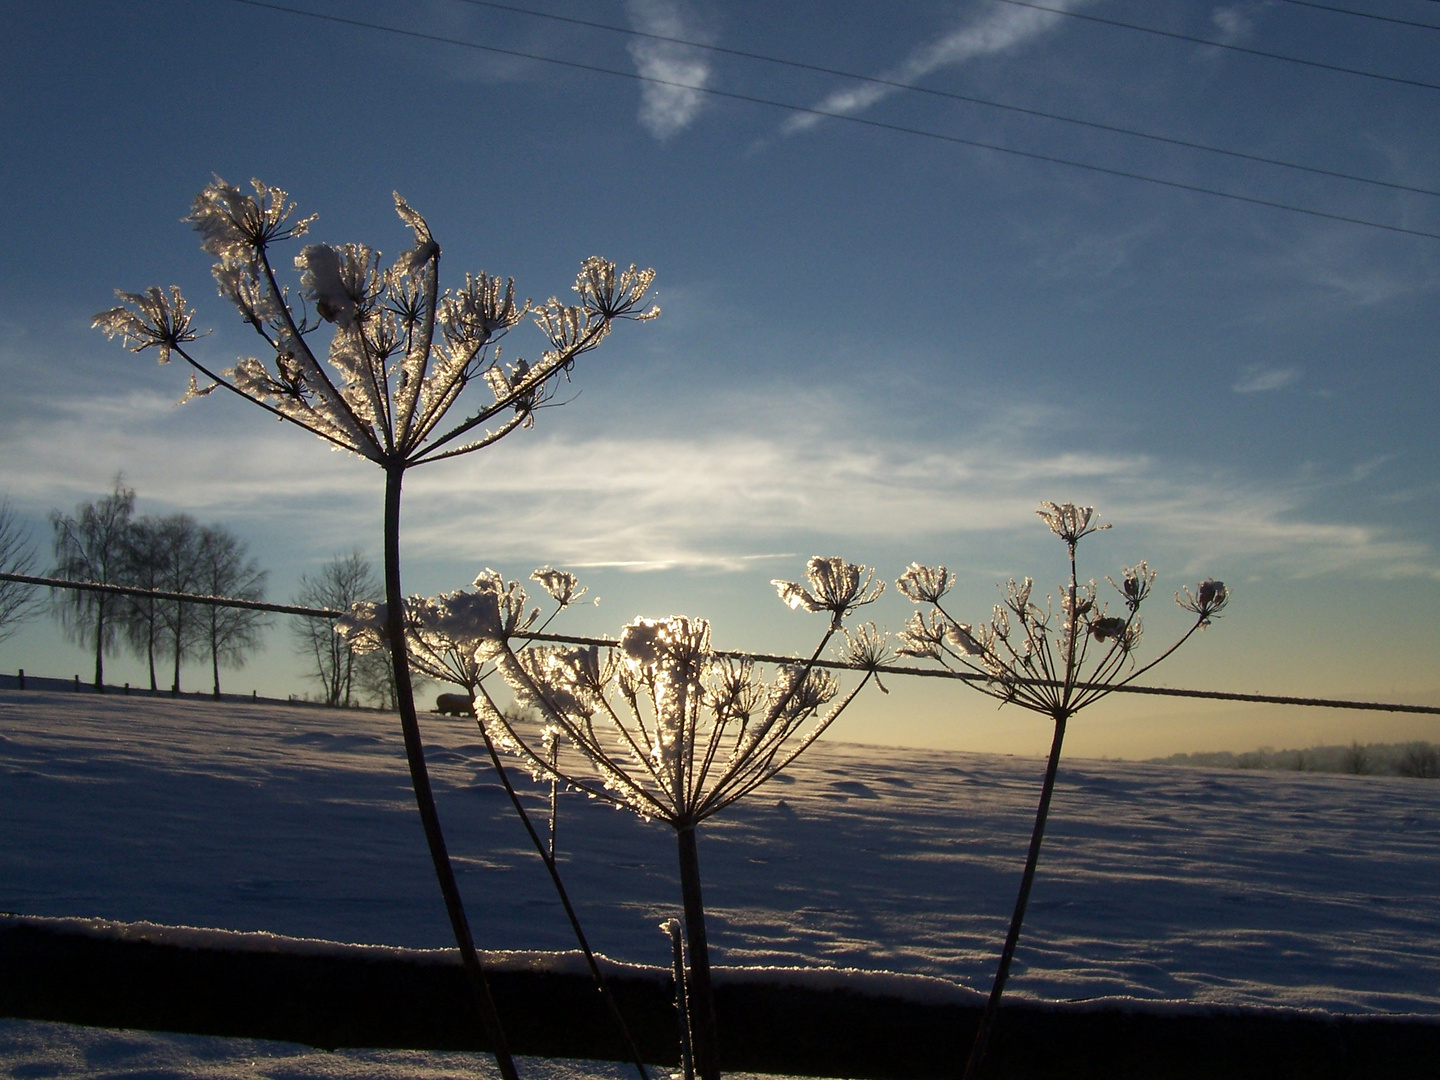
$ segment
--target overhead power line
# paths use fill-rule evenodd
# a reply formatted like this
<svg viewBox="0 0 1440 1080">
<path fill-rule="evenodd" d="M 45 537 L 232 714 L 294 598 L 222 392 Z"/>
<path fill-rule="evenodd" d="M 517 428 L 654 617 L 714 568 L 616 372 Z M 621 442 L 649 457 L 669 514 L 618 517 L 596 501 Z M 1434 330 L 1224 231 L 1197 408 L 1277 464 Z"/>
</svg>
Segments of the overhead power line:
<svg viewBox="0 0 1440 1080">
<path fill-rule="evenodd" d="M 695 85 L 587 63 L 563 59 L 345 17 L 306 10 L 260 0 L 231 0 L 232 3 L 411 38 L 461 47 L 637 81 L 689 90 L 715 97 L 833 119 L 877 129 L 996 152 L 1097 173 L 1309 216 L 1321 219 L 1373 228 L 1388 232 L 1440 240 L 1440 233 L 1408 228 L 1213 188 L 1075 160 L 1057 155 L 1028 151 L 960 136 L 950 135 L 757 96 Z"/>
<path fill-rule="evenodd" d="M 833 68 L 760 53 L 709 44 L 694 40 L 646 32 L 622 26 L 555 14 L 491 0 L 457 0 L 469 5 L 629 36 L 685 46 L 714 53 L 752 60 L 982 106 L 1230 157 L 1395 190 L 1440 197 L 1440 190 L 1391 182 L 1177 138 L 1002 102 L 991 99 Z"/>
<path fill-rule="evenodd" d="M 1314 0 L 1280 0 L 1293 5 L 1342 14 L 1359 18 L 1406 26 L 1440 31 L 1439 25 L 1368 12 L 1357 11 L 1328 4 L 1314 2 Z"/>
<path fill-rule="evenodd" d="M 265 611 L 331 620 L 348 613 L 334 610 L 283 605 L 211 595 L 183 593 L 4 572 L 0 572 L 0 580 L 49 587 Z M 1440 715 L 1440 706 L 1431 706 L 1352 700 L 1126 685 L 1101 687 L 1115 692 L 1199 699 L 1346 709 Z M 985 676 L 975 673 L 891 665 L 868 666 L 839 661 L 815 660 L 814 666 L 835 670 L 870 671 L 885 675 L 977 681 L 987 681 Z M 541 633 L 515 634 L 520 640 L 615 648 L 621 644 L 615 639 Z M 732 650 L 716 650 L 717 656 L 784 665 L 805 664 L 806 658 Z"/>
<path fill-rule="evenodd" d="M 1162 30 L 1086 13 L 1059 9 L 1026 0 L 992 0 L 992 2 L 1049 12 L 1061 16 L 1152 35 L 1309 67 L 1403 85 L 1440 91 L 1440 84 L 1388 75 L 1326 63 L 1175 32 Z"/>
</svg>

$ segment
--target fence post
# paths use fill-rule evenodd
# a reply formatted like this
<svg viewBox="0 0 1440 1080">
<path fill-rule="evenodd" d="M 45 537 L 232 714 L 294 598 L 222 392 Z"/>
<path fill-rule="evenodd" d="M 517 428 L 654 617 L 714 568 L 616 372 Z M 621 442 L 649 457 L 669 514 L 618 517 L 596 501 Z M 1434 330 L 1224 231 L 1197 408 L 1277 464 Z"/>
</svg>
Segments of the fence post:
<svg viewBox="0 0 1440 1080">
<path fill-rule="evenodd" d="M 26 689 L 25 680 L 25 673 L 23 668 L 18 669 L 18 689 L 22 691 Z"/>
</svg>

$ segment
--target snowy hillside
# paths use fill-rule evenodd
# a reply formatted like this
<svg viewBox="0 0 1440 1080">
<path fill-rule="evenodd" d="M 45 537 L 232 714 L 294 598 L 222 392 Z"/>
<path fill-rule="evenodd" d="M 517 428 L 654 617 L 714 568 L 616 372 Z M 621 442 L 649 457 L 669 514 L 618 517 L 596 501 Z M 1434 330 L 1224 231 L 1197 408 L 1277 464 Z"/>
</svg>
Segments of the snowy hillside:
<svg viewBox="0 0 1440 1080">
<path fill-rule="evenodd" d="M 396 724 L 377 713 L 4 690 L 0 695 L 0 909 L 26 914 L 95 916 L 422 947 L 451 943 L 411 796 Z M 1158 765 L 1066 761 L 1010 989 L 1017 995 L 1064 1000 L 1108 996 L 1440 1014 L 1440 901 L 1433 884 L 1440 813 L 1435 784 L 1398 778 L 1182 770 Z M 719 963 L 843 966 L 933 975 L 976 987 L 988 986 L 1019 873 L 1043 763 L 1039 760 L 821 743 L 779 780 L 701 829 L 700 850 L 714 954 Z M 431 716 L 424 723 L 442 816 L 481 948 L 564 949 L 573 944 L 546 877 L 490 770 L 472 725 Z M 672 832 L 572 795 L 563 798 L 559 837 L 563 869 L 596 948 L 614 958 L 665 966 L 669 946 L 656 924 L 678 912 Z"/>
</svg>

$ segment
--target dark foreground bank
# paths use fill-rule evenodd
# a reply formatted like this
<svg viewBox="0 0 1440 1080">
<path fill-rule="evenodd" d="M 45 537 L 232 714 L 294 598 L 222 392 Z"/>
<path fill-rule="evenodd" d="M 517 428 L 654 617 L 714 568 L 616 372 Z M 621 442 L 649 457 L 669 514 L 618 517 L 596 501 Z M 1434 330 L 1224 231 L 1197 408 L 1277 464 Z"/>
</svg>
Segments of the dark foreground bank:
<svg viewBox="0 0 1440 1080">
<path fill-rule="evenodd" d="M 323 1047 L 395 1047 L 442 1050 L 485 1050 L 485 1042 L 468 1012 L 463 970 L 451 952 L 395 949 L 142 924 L 0 915 L 0 1015 L 89 1025 L 281 1040 Z M 1285 1009 L 1199 1006 L 1111 999 L 1085 1003 L 1008 1002 L 991 1046 L 987 1075 L 997 1077 L 1160 1080 L 1164 1078 L 1429 1078 L 1440 1068 L 1440 1017 L 1327 1014 Z M 856 972 L 748 968 L 725 971 L 716 992 L 723 1064 L 726 1070 L 886 1079 L 956 1077 L 980 1012 L 980 996 L 932 979 Z M 494 955 L 493 986 L 514 1051 L 528 1055 L 620 1060 L 625 1050 L 576 956 L 531 953 Z M 658 969 L 611 964 L 611 983 L 646 1059 L 665 1065 L 677 1060 L 676 1020 L 669 974 Z"/>
</svg>

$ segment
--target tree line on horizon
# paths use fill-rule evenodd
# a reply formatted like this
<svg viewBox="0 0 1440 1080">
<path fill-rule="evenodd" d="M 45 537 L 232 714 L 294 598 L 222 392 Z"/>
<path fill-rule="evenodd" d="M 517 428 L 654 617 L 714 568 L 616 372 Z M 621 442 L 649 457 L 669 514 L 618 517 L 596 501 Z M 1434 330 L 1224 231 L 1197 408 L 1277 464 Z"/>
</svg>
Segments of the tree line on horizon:
<svg viewBox="0 0 1440 1080">
<path fill-rule="evenodd" d="M 77 505 L 72 515 L 56 510 L 50 514 L 54 563 L 49 574 L 60 578 L 168 592 L 263 600 L 268 573 L 248 554 L 246 544 L 221 524 L 202 524 L 184 512 L 160 517 L 134 515 L 136 495 L 117 475 L 113 491 L 106 497 Z M 170 661 L 170 692 L 180 693 L 182 664 L 190 660 L 207 659 L 211 670 L 213 697 L 220 697 L 220 667 L 239 668 L 257 645 L 268 618 L 262 611 L 73 589 L 53 597 L 51 609 L 70 641 L 95 651 L 94 686 L 104 691 L 104 658 L 122 642 L 147 663 L 150 690 L 158 691 L 157 659 Z"/>
<path fill-rule="evenodd" d="M 136 492 L 117 477 L 110 495 L 78 504 L 70 515 L 56 509 L 49 514 L 54 562 L 45 571 L 49 576 L 70 580 L 263 602 L 268 574 L 248 554 L 246 544 L 221 524 L 200 524 L 191 515 L 135 516 Z M 94 653 L 94 686 L 103 693 L 105 657 L 126 646 L 147 663 L 150 691 L 161 690 L 158 661 L 169 661 L 170 692 L 179 693 L 182 664 L 206 657 L 211 669 L 213 696 L 220 697 L 220 667 L 242 668 L 270 621 L 266 613 L 254 610 L 80 590 L 53 589 L 48 609 L 60 622 L 68 640 Z M 304 697 L 332 707 L 354 707 L 367 703 L 384 710 L 396 707 L 395 679 L 382 657 L 358 651 L 325 620 L 296 617 L 289 628 L 307 663 L 305 677 L 319 685 L 319 694 Z M 300 575 L 295 605 L 338 611 L 383 598 L 383 585 L 370 560 L 359 549 L 330 558 L 313 572 Z M 32 542 L 8 500 L 0 500 L 0 571 L 30 576 L 41 572 Z M 0 642 L 10 636 L 21 622 L 47 608 L 36 585 L 0 581 Z M 424 685 L 432 681 L 418 671 L 411 676 Z"/>
</svg>

